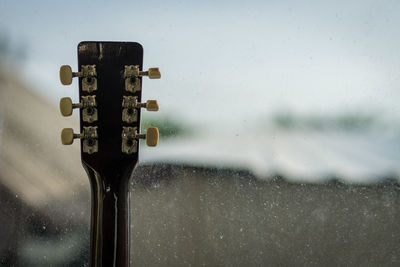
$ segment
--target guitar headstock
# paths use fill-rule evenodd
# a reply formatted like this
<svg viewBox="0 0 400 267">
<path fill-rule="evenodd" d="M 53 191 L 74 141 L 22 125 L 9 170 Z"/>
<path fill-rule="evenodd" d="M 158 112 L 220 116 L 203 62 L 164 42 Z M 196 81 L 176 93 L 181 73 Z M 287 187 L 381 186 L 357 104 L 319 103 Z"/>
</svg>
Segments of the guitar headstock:
<svg viewBox="0 0 400 267">
<path fill-rule="evenodd" d="M 70 116 L 75 108 L 80 110 L 80 132 L 75 134 L 71 128 L 62 129 L 61 140 L 64 145 L 71 145 L 76 138 L 81 139 L 81 156 L 84 166 L 88 167 L 97 172 L 104 172 L 110 174 L 123 172 L 134 168 L 138 161 L 139 139 L 145 139 L 148 146 L 156 146 L 158 142 L 158 129 L 154 127 L 149 127 L 146 134 L 140 133 L 140 119 L 141 109 L 145 108 L 149 111 L 158 111 L 158 104 L 156 100 L 152 100 L 142 103 L 141 99 L 142 91 L 142 77 L 147 76 L 151 79 L 159 79 L 161 75 L 158 68 L 152 68 L 143 72 L 143 49 L 140 44 L 132 42 L 81 42 L 78 46 L 78 72 L 72 72 L 71 67 L 65 65 L 60 68 L 60 79 L 62 84 L 70 85 L 74 76 L 79 78 L 79 103 L 73 104 L 70 98 L 62 98 L 60 102 L 60 110 L 63 116 Z"/>
</svg>

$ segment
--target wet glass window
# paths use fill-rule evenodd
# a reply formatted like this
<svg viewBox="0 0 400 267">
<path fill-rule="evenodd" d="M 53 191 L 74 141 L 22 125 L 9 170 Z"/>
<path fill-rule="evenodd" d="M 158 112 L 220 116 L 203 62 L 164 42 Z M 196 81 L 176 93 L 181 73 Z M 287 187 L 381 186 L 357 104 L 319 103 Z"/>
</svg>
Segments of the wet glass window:
<svg viewBox="0 0 400 267">
<path fill-rule="evenodd" d="M 90 241 L 91 192 L 88 177 L 82 166 L 79 140 L 68 146 L 61 145 L 60 134 L 62 128 L 79 129 L 79 111 L 66 118 L 61 116 L 58 106 L 60 97 L 71 97 L 74 103 L 80 102 L 76 78 L 69 87 L 60 84 L 58 71 L 61 65 L 69 65 L 77 71 L 77 44 L 82 41 L 138 41 L 144 48 L 144 68 L 159 67 L 163 76 L 160 80 L 142 80 L 142 100 L 158 100 L 159 112 L 141 111 L 142 132 L 151 126 L 159 127 L 160 139 L 157 147 L 148 147 L 141 141 L 138 166 L 130 179 L 130 266 L 167 266 L 356 265 L 392 266 L 400 264 L 399 188 L 400 160 L 400 116 L 399 103 L 400 69 L 399 4 L 395 1 L 310 1 L 306 3 L 287 1 L 195 1 L 90 2 L 71 1 L 66 4 L 51 1 L 18 3 L 5 0 L 0 5 L 0 266 L 89 266 Z"/>
</svg>

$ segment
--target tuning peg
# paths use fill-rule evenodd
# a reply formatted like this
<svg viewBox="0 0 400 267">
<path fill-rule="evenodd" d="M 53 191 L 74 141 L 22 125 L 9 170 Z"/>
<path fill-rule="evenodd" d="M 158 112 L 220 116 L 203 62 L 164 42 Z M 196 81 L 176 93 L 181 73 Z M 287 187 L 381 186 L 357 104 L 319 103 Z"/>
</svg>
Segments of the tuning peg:
<svg viewBox="0 0 400 267">
<path fill-rule="evenodd" d="M 157 127 L 150 127 L 147 129 L 146 138 L 146 144 L 149 146 L 153 146 L 151 147 L 157 146 L 159 138 L 159 131 Z"/>
<path fill-rule="evenodd" d="M 158 144 L 159 134 L 158 128 L 154 127 L 149 127 L 146 134 L 141 134 L 137 132 L 137 127 L 127 127 L 123 126 L 122 129 L 122 140 L 121 151 L 124 153 L 128 154 L 137 153 L 138 143 L 137 139 L 146 139 L 146 144 L 153 147 L 157 145 Z"/>
<path fill-rule="evenodd" d="M 61 133 L 61 141 L 63 145 L 70 145 L 72 144 L 74 139 L 83 139 L 83 152 L 85 153 L 92 154 L 98 151 L 98 143 L 97 126 L 86 126 L 88 127 L 83 127 L 82 133 L 80 134 L 76 134 L 74 133 L 72 128 L 64 128 Z"/>
<path fill-rule="evenodd" d="M 136 138 L 141 139 L 146 139 L 146 144 L 149 146 L 153 147 L 157 146 L 159 138 L 159 131 L 157 127 L 149 127 L 147 130 L 146 134 L 138 134 L 137 133 Z"/>
<path fill-rule="evenodd" d="M 72 103 L 72 102 L 71 98 L 67 97 L 65 97 L 60 99 L 60 111 L 63 116 L 71 116 L 74 108 L 81 108 L 82 106 L 82 104 L 80 103 L 76 104 Z"/>
<path fill-rule="evenodd" d="M 72 78 L 75 77 L 82 77 L 82 90 L 86 92 L 91 92 L 97 90 L 97 80 L 96 75 L 97 77 L 96 65 L 81 65 L 81 71 L 79 72 L 72 72 L 72 68 L 68 65 L 64 65 L 60 67 L 60 80 L 63 85 L 70 85 L 72 82 Z"/>
<path fill-rule="evenodd" d="M 92 122 L 97 121 L 98 117 L 97 113 L 95 96 L 94 95 L 90 95 L 88 96 L 83 96 L 81 97 L 82 101 L 81 103 L 72 103 L 72 102 L 71 98 L 67 97 L 61 98 L 60 103 L 60 111 L 63 116 L 71 116 L 74 108 L 81 108 L 83 109 L 82 113 L 82 117 L 83 121 L 88 122 Z"/>
<path fill-rule="evenodd" d="M 84 136 L 81 134 L 76 134 L 74 133 L 72 128 L 64 128 L 61 133 L 61 141 L 63 145 L 70 145 L 72 144 L 74 139 L 81 138 Z"/>
<path fill-rule="evenodd" d="M 147 111 L 157 111 L 159 110 L 159 106 L 157 101 L 155 100 L 149 100 L 145 103 L 141 103 L 137 102 L 136 105 L 138 107 L 142 108 L 146 108 Z"/>
<path fill-rule="evenodd" d="M 159 79 L 161 78 L 161 74 L 159 68 L 149 68 L 148 71 L 140 71 L 139 74 L 141 76 L 147 76 L 151 79 Z"/>
<path fill-rule="evenodd" d="M 62 65 L 60 68 L 60 80 L 63 85 L 69 85 L 72 83 L 72 79 L 73 77 L 77 77 L 81 76 L 81 73 L 79 72 L 72 72 L 72 70 L 70 66 L 68 65 Z"/>
<path fill-rule="evenodd" d="M 159 106 L 157 101 L 155 100 L 148 100 L 146 103 L 146 110 L 149 111 L 157 111 L 159 110 Z"/>
</svg>

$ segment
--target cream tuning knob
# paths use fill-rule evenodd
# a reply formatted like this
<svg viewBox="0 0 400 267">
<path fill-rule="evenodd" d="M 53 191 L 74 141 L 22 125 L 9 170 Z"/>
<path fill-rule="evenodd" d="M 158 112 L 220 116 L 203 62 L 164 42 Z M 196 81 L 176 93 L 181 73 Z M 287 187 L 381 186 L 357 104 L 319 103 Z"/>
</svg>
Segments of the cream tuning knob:
<svg viewBox="0 0 400 267">
<path fill-rule="evenodd" d="M 63 116 L 71 116 L 74 108 L 81 108 L 82 106 L 83 105 L 79 103 L 77 104 L 72 103 L 72 102 L 71 98 L 67 97 L 63 97 L 65 98 L 61 98 L 60 103 L 60 111 Z"/>
<path fill-rule="evenodd" d="M 161 78 L 161 74 L 159 68 L 149 68 L 148 71 L 140 71 L 139 74 L 141 76 L 147 76 L 151 79 L 159 79 Z"/>
<path fill-rule="evenodd" d="M 64 85 L 69 85 L 72 83 L 72 79 L 73 77 L 77 77 L 81 76 L 81 73 L 77 72 L 72 72 L 72 70 L 70 66 L 68 65 L 62 65 L 60 68 L 60 73 L 59 71 L 60 79 L 61 83 Z"/>
<path fill-rule="evenodd" d="M 146 108 L 147 111 L 157 111 L 159 110 L 159 106 L 157 101 L 155 100 L 149 100 L 145 103 L 136 103 L 136 106 L 142 108 Z"/>
<path fill-rule="evenodd" d="M 72 144 L 74 139 L 78 138 L 82 138 L 82 135 L 80 134 L 76 134 L 74 133 L 72 128 L 64 128 L 61 133 L 61 141 L 63 145 L 70 145 Z"/>
<path fill-rule="evenodd" d="M 159 138 L 159 131 L 157 127 L 149 127 L 147 130 L 146 134 L 136 134 L 136 138 L 141 139 L 146 139 L 146 144 L 151 147 L 153 147 L 157 146 Z"/>
<path fill-rule="evenodd" d="M 161 78 L 161 74 L 159 68 L 149 68 L 148 73 L 148 77 L 151 79 L 159 79 Z"/>
<path fill-rule="evenodd" d="M 146 143 L 147 145 L 152 147 L 157 146 L 159 138 L 159 131 L 157 127 L 150 127 L 147 129 L 146 136 Z"/>
<path fill-rule="evenodd" d="M 146 110 L 149 111 L 157 111 L 159 110 L 159 106 L 157 101 L 155 100 L 148 100 L 146 103 Z"/>
</svg>

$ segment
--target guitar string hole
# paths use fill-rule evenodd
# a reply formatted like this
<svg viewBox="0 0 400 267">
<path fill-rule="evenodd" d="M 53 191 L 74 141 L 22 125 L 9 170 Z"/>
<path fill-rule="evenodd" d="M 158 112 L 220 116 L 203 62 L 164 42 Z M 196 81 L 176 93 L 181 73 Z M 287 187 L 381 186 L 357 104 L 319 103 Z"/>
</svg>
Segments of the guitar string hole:
<svg viewBox="0 0 400 267">
<path fill-rule="evenodd" d="M 92 138 L 90 138 L 87 140 L 87 144 L 90 146 L 94 146 L 95 142 Z"/>
<path fill-rule="evenodd" d="M 88 84 L 92 84 L 94 80 L 93 78 L 89 77 L 86 78 L 86 83 Z"/>
<path fill-rule="evenodd" d="M 126 142 L 127 146 L 132 146 L 133 144 L 133 140 L 132 139 L 128 139 Z"/>
</svg>

